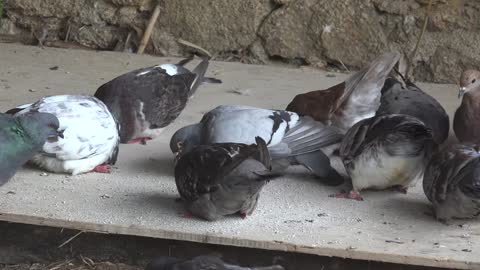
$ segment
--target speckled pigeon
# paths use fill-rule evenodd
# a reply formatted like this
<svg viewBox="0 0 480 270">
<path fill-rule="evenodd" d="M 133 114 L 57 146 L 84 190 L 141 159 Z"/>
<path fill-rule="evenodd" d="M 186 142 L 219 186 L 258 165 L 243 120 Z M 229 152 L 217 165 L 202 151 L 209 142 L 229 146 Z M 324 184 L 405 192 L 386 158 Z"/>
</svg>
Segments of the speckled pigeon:
<svg viewBox="0 0 480 270">
<path fill-rule="evenodd" d="M 214 256 L 203 255 L 192 258 L 191 260 L 186 259 L 182 259 L 171 257 L 160 257 L 153 260 L 146 266 L 145 270 L 284 270 L 283 266 L 277 265 L 262 267 L 242 267 L 234 265 L 228 264 L 223 261 L 219 258 Z"/>
<path fill-rule="evenodd" d="M 449 146 L 448 148 L 433 155 L 426 169 L 423 182 L 423 188 L 427 197 L 432 204 L 437 219 L 443 221 L 447 221 L 453 218 L 471 218 L 480 214 L 480 146 L 472 144 L 466 145 L 458 144 Z"/>
<path fill-rule="evenodd" d="M 376 115 L 387 114 L 406 114 L 417 118 L 424 122 L 426 126 L 432 129 L 434 141 L 440 145 L 448 138 L 450 125 L 449 122 L 449 117 L 445 110 L 437 100 L 423 91 L 410 81 L 402 77 L 404 84 L 398 80 L 391 78 L 387 78 L 382 89 L 381 103 Z"/>
<path fill-rule="evenodd" d="M 222 105 L 206 113 L 199 123 L 180 128 L 172 137 L 169 145 L 174 154 L 180 151 L 187 152 L 197 145 L 215 143 L 223 143 L 228 142 L 250 144 L 255 142 L 254 139 L 257 135 L 266 141 L 273 160 L 274 171 L 280 172 L 290 165 L 303 165 L 317 176 L 321 178 L 324 183 L 331 185 L 338 185 L 344 182 L 343 176 L 347 176 L 341 160 L 335 153 L 343 136 L 337 128 L 327 126 L 308 117 L 300 117 L 296 113 L 280 110 L 272 110 L 240 105 Z"/>
<path fill-rule="evenodd" d="M 0 186 L 5 184 L 15 174 L 17 170 L 31 158 L 37 152 L 41 150 L 46 141 L 54 141 L 63 136 L 61 131 L 59 131 L 59 124 L 58 120 L 54 115 L 46 113 L 29 113 L 13 117 L 15 116 L 7 114 L 0 114 Z"/>
<path fill-rule="evenodd" d="M 221 143 L 197 146 L 188 152 L 180 154 L 175 166 L 175 179 L 178 191 L 188 211 L 195 216 L 211 221 L 216 220 L 223 216 L 239 213 L 244 218 L 255 210 L 261 189 L 274 175 L 271 171 L 270 155 L 263 139 L 256 137 L 256 144 Z"/>
<path fill-rule="evenodd" d="M 9 113 L 17 113 L 14 115 L 22 115 L 31 112 L 43 112 L 50 113 L 56 116 L 60 123 L 60 128 L 63 132 L 64 138 L 54 141 L 49 141 L 44 144 L 41 152 L 33 156 L 31 161 L 38 166 L 52 172 L 67 173 L 74 175 L 92 171 L 100 172 L 104 173 L 109 172 L 109 164 L 115 164 L 117 158 L 119 141 L 119 126 L 108 109 L 101 101 L 96 98 L 91 96 L 73 95 L 59 95 L 53 96 L 45 97 L 34 103 L 21 106 L 6 112 Z"/>
<path fill-rule="evenodd" d="M 480 71 L 474 70 L 467 70 L 462 73 L 460 80 L 460 88 L 458 98 L 463 97 L 461 104 L 454 115 L 453 127 L 455 134 L 458 140 L 463 143 L 480 143 Z"/>
<path fill-rule="evenodd" d="M 385 53 L 377 58 L 369 64 L 349 77 L 346 81 L 331 87 L 325 90 L 319 90 L 297 95 L 290 103 L 287 107 L 286 110 L 295 112 L 302 116 L 306 115 L 327 125 L 333 125 L 345 132 L 356 123 L 360 120 L 374 116 L 380 104 L 381 90 L 388 75 L 400 58 L 400 54 L 395 51 Z"/>
<path fill-rule="evenodd" d="M 407 115 L 393 114 L 391 115 L 382 115 L 362 120 L 353 126 L 345 135 L 340 148 L 340 154 L 352 181 L 352 190 L 348 193 L 340 193 L 335 195 L 338 197 L 362 200 L 359 191 L 366 189 L 375 189 L 379 190 L 392 188 L 406 193 L 409 185 L 414 183 L 416 179 L 421 178 L 423 174 L 425 166 L 436 147 L 431 130 L 421 121 L 416 118 Z"/>
<path fill-rule="evenodd" d="M 139 143 L 146 144 L 146 141 L 159 136 L 163 129 L 177 118 L 185 107 L 189 98 L 191 98 L 199 86 L 203 82 L 221 83 L 221 81 L 213 78 L 204 77 L 209 64 L 209 59 L 203 59 L 191 72 L 183 66 L 193 58 L 188 58 L 176 64 L 164 64 L 135 70 L 122 75 L 104 84 L 97 89 L 95 96 L 104 102 L 122 126 L 120 133 L 121 143 Z"/>
</svg>

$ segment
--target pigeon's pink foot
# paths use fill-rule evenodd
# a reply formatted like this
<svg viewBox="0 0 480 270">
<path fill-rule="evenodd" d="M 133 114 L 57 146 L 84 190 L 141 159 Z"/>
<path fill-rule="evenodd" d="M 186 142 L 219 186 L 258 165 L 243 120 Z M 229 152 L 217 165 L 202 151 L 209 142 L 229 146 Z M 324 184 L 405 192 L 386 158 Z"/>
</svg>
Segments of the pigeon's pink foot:
<svg viewBox="0 0 480 270">
<path fill-rule="evenodd" d="M 351 192 L 342 192 L 330 195 L 330 197 L 341 198 L 350 199 L 359 201 L 363 201 L 363 199 L 359 192 L 353 191 L 349 191 Z"/>
<path fill-rule="evenodd" d="M 110 173 L 110 170 L 109 165 L 105 164 L 101 164 L 103 165 L 98 165 L 92 170 L 93 172 L 104 173 Z"/>
<path fill-rule="evenodd" d="M 195 217 L 190 213 L 182 213 L 184 214 L 179 214 L 179 217 L 186 218 L 190 218 L 188 219 L 193 218 Z"/>
<path fill-rule="evenodd" d="M 240 216 L 242 219 L 246 219 L 247 217 L 247 213 L 240 213 Z"/>
<path fill-rule="evenodd" d="M 144 137 L 142 138 L 136 138 L 128 141 L 128 144 L 132 144 L 139 143 L 143 145 L 146 145 L 146 141 L 151 140 L 153 139 L 149 137 Z"/>
</svg>

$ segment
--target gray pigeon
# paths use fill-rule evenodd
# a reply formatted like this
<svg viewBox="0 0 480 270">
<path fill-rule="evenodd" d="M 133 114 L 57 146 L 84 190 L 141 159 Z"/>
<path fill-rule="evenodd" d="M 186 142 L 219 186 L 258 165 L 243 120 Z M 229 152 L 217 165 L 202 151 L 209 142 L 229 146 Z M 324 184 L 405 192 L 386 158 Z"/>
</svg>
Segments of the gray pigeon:
<svg viewBox="0 0 480 270">
<path fill-rule="evenodd" d="M 252 213 L 256 207 L 261 189 L 274 176 L 271 172 L 270 156 L 265 143 L 260 137 L 255 137 L 256 144 L 222 143 L 198 146 L 186 153 L 181 153 L 175 167 L 175 180 L 178 191 L 188 211 L 195 216 L 211 221 L 216 220 L 223 216 L 239 213 L 244 218 Z"/>
<path fill-rule="evenodd" d="M 387 78 L 382 89 L 381 103 L 375 115 L 390 114 L 406 114 L 417 118 L 424 122 L 432 131 L 435 142 L 440 145 L 448 138 L 450 125 L 449 124 L 449 116 L 439 102 L 416 86 L 416 85 L 399 74 L 405 82 L 403 83 L 393 78 Z"/>
<path fill-rule="evenodd" d="M 202 256 L 198 256 L 191 259 L 190 260 L 171 257 L 160 257 L 153 260 L 146 266 L 145 270 L 284 270 L 283 266 L 277 265 L 270 266 L 264 267 L 242 267 L 225 263 L 220 258 L 213 256 L 204 255 Z"/>
<path fill-rule="evenodd" d="M 109 173 L 109 165 L 115 164 L 118 153 L 119 138 L 118 125 L 114 118 L 105 105 L 95 97 L 79 95 L 58 95 L 45 97 L 32 104 L 24 105 L 8 111 L 7 113 L 15 113 L 15 115 L 20 115 L 32 112 L 41 112 L 50 113 L 56 116 L 60 123 L 60 128 L 64 133 L 64 138 L 50 142 L 49 140 L 44 144 L 41 151 L 32 157 L 32 162 L 36 165 L 51 172 L 78 174 L 93 171 L 104 173 Z"/>
<path fill-rule="evenodd" d="M 444 150 L 433 155 L 426 169 L 423 182 L 423 188 L 427 197 L 432 204 L 437 219 L 443 221 L 447 221 L 453 218 L 471 218 L 480 215 L 480 145 L 460 145 L 451 146 Z"/>
<path fill-rule="evenodd" d="M 421 121 L 416 118 L 406 115 L 392 114 L 394 115 L 382 115 L 363 120 L 354 125 L 345 135 L 340 148 L 340 153 L 346 169 L 352 179 L 352 190 L 348 193 L 341 193 L 334 195 L 337 197 L 363 200 L 359 193 L 363 189 L 375 189 L 379 190 L 391 188 L 406 193 L 408 187 L 423 175 L 425 166 L 436 146 L 433 140 L 431 130 Z"/>
<path fill-rule="evenodd" d="M 94 96 L 103 101 L 121 125 L 120 135 L 121 143 L 139 143 L 146 144 L 146 141 L 159 136 L 163 129 L 177 118 L 185 107 L 189 98 L 191 98 L 199 86 L 203 82 L 221 83 L 220 80 L 204 77 L 210 61 L 204 58 L 191 72 L 183 66 L 193 58 L 188 58 L 176 64 L 164 64 L 135 70 L 115 78 L 99 87 Z"/>
<path fill-rule="evenodd" d="M 178 153 L 179 151 L 188 152 L 196 146 L 201 144 L 222 143 L 228 142 L 250 144 L 255 142 L 254 139 L 257 135 L 267 142 L 268 148 L 272 157 L 274 170 L 278 172 L 291 165 L 303 165 L 326 183 L 332 185 L 338 185 L 343 183 L 346 173 L 339 157 L 335 155 L 343 136 L 337 128 L 327 126 L 308 117 L 301 117 L 295 113 L 281 110 L 272 110 L 240 105 L 221 105 L 205 114 L 199 123 L 180 128 L 172 137 L 169 145 L 173 153 Z"/>
<path fill-rule="evenodd" d="M 0 186 L 6 183 L 15 174 L 17 170 L 31 158 L 37 152 L 41 150 L 46 141 L 56 141 L 59 137 L 63 137 L 62 133 L 59 129 L 59 121 L 54 115 L 46 113 L 30 113 L 14 117 L 7 114 L 0 114 L 0 139 L 1 143 L 0 160 Z"/>
<path fill-rule="evenodd" d="M 462 102 L 458 109 L 456 110 L 453 123 L 453 128 L 456 136 L 461 143 L 480 143 L 480 106 L 479 108 L 480 100 L 480 71 L 474 70 L 467 70 L 462 73 L 460 80 L 460 89 L 458 95 L 459 98 L 463 97 Z"/>
</svg>

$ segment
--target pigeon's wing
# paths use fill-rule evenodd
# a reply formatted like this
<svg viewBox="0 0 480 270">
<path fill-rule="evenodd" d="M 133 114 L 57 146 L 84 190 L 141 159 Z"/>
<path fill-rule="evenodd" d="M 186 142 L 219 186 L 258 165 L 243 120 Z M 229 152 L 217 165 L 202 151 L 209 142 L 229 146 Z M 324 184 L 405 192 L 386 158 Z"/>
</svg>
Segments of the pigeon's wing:
<svg viewBox="0 0 480 270">
<path fill-rule="evenodd" d="M 370 142 L 370 138 L 367 136 L 373 122 L 372 118 L 360 121 L 350 128 L 345 135 L 340 145 L 339 153 L 345 163 L 348 163 L 356 157 L 366 146 Z"/>
<path fill-rule="evenodd" d="M 439 144 L 443 143 L 447 139 L 449 131 L 449 117 L 442 105 L 434 98 L 423 91 L 414 84 L 408 81 L 405 82 L 405 86 L 399 81 L 393 78 L 388 78 L 382 90 L 381 104 L 377 111 L 377 115 L 384 114 L 405 114 L 416 117 L 424 122 L 428 127 L 432 129 L 435 141 Z"/>
<path fill-rule="evenodd" d="M 451 161 L 455 162 L 458 168 L 456 173 L 453 178 L 449 183 L 449 189 L 452 190 L 457 187 L 466 195 L 471 198 L 480 199 L 480 155 L 478 146 L 458 146 L 456 158 Z"/>
<path fill-rule="evenodd" d="M 297 113 L 301 116 L 309 116 L 316 120 L 328 125 L 331 124 L 330 119 L 332 114 L 336 109 L 339 105 L 339 101 L 341 97 L 345 95 L 345 83 L 343 82 L 324 90 L 318 90 L 296 95 L 285 110 Z"/>
<path fill-rule="evenodd" d="M 119 140 L 118 130 L 119 126 L 104 104 L 95 97 L 87 96 L 65 95 L 53 96 L 43 98 L 26 109 L 18 113 L 20 114 L 35 111 L 51 113 L 55 115 L 59 120 L 60 124 L 60 130 L 64 130 L 64 139 L 60 138 L 56 141 L 46 142 L 43 147 L 43 151 L 45 155 L 55 157 L 61 160 L 77 160 L 103 154 L 110 155 L 110 159 L 109 163 L 114 164 L 117 156 Z"/>
<path fill-rule="evenodd" d="M 326 90 L 320 90 L 298 95 L 294 99 L 287 107 L 287 110 L 296 112 L 300 115 L 307 115 L 328 125 L 332 124 L 346 130 L 358 121 L 374 115 L 380 103 L 381 90 L 383 86 L 385 79 L 400 57 L 399 52 L 388 52 L 377 58 L 364 68 L 350 76 L 345 82 L 336 85 Z"/>
<path fill-rule="evenodd" d="M 255 143 L 255 137 L 259 136 L 266 142 L 269 147 L 280 143 L 283 139 L 286 132 L 291 128 L 295 126 L 300 117 L 295 113 L 281 110 L 271 110 L 252 107 L 239 105 L 222 105 L 205 114 L 200 122 L 204 125 L 206 142 L 211 143 L 219 143 L 230 142 L 250 144 Z"/>
<path fill-rule="evenodd" d="M 228 174 L 245 160 L 255 154 L 258 148 L 254 145 L 248 146 L 244 144 L 224 143 L 219 144 L 202 145 L 187 153 L 181 157 L 175 167 L 175 177 L 178 189 L 182 197 L 193 201 L 203 194 L 210 193 L 216 190 L 221 182 L 224 176 Z"/>
<path fill-rule="evenodd" d="M 304 116 L 299 119 L 295 126 L 289 129 L 280 143 L 269 148 L 270 152 L 273 157 L 297 156 L 318 151 L 327 146 L 338 143 L 342 140 L 343 135 L 338 128 L 327 126 L 320 122 L 314 120 L 308 116 Z"/>
<path fill-rule="evenodd" d="M 14 175 L 18 168 L 28 161 L 34 154 L 35 150 L 23 131 L 17 124 L 12 115 L 0 114 L 0 186 L 6 183 Z"/>
<path fill-rule="evenodd" d="M 196 77 L 192 72 L 177 74 L 177 69 L 184 67 L 168 64 L 139 69 L 121 75 L 106 83 L 98 88 L 94 96 L 108 104 L 114 100 L 120 99 L 122 104 L 129 103 L 121 99 L 130 99 L 131 106 L 136 106 L 142 114 L 140 117 L 150 123 L 152 129 L 164 127 L 171 123 L 180 113 L 184 108 L 188 99 L 191 85 Z M 126 118 L 127 114 L 121 111 L 122 118 Z M 118 111 L 114 114 L 121 114 Z"/>
</svg>

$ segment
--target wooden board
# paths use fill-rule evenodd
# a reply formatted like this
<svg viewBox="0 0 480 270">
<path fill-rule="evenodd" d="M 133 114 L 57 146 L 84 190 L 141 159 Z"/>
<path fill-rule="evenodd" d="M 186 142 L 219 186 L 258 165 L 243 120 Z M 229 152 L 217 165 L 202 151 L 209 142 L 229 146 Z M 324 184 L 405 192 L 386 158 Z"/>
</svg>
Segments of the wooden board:
<svg viewBox="0 0 480 270">
<path fill-rule="evenodd" d="M 23 168 L 10 182 L 0 188 L 0 220 L 101 232 L 145 236 L 226 245 L 297 252 L 330 256 L 418 265 L 472 269 L 480 269 L 480 259 L 477 255 L 480 250 L 479 221 L 462 222 L 447 226 L 437 222 L 429 215 L 430 208 L 419 184 L 406 195 L 388 192 L 364 192 L 365 201 L 360 202 L 329 198 L 337 189 L 323 186 L 300 169 L 267 185 L 262 193 L 257 210 L 244 221 L 236 216 L 213 222 L 182 218 L 184 211 L 182 204 L 175 202 L 177 194 L 173 177 L 172 157 L 169 151 L 168 142 L 172 133 L 181 126 L 198 121 L 204 112 L 220 104 L 246 104 L 268 108 L 283 108 L 296 93 L 328 87 L 344 79 L 345 75 L 338 74 L 327 78 L 326 73 L 309 70 L 212 62 L 209 74 L 224 80 L 222 85 L 203 85 L 175 124 L 168 127 L 163 136 L 147 145 L 122 145 L 117 166 L 110 175 L 93 173 L 75 176 L 56 174 L 45 175 L 35 168 Z M 92 93 L 102 83 L 121 73 L 140 67 L 171 61 L 170 59 L 105 52 L 75 51 L 7 45 L 0 45 L 0 109 L 4 110 L 15 105 L 33 101 L 44 95 L 68 93 Z M 420 84 L 423 88 L 438 98 L 451 114 L 457 103 L 455 86 Z M 58 66 L 58 70 L 50 70 L 54 66 Z M 248 93 L 240 95 L 231 92 Z"/>
</svg>

